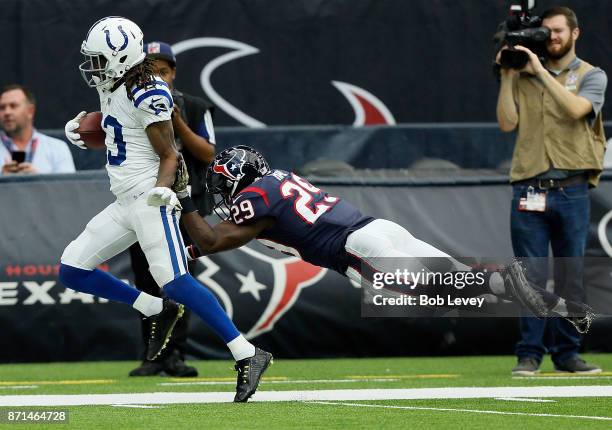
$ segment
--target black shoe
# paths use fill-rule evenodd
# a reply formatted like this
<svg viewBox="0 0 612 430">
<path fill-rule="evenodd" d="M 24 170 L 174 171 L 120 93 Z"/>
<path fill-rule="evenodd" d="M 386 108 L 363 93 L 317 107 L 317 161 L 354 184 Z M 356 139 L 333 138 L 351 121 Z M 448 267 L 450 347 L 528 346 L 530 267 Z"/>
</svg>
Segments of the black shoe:
<svg viewBox="0 0 612 430">
<path fill-rule="evenodd" d="M 161 363 L 144 360 L 140 366 L 130 371 L 129 376 L 154 376 L 159 375 L 163 371 L 163 367 Z"/>
<path fill-rule="evenodd" d="M 510 294 L 513 300 L 518 302 L 524 307 L 531 311 L 534 316 L 541 318 L 548 316 L 548 310 L 545 302 L 542 296 L 526 279 L 524 269 L 519 260 L 513 258 L 513 261 L 501 271 L 506 289 L 506 294 Z"/>
<path fill-rule="evenodd" d="M 156 359 L 166 346 L 171 336 L 176 323 L 180 319 L 184 312 L 184 306 L 166 298 L 163 301 L 163 306 L 162 311 L 158 314 L 147 318 L 150 320 L 150 331 L 147 348 L 147 354 L 146 359 L 152 361 Z"/>
<path fill-rule="evenodd" d="M 512 376 L 532 376 L 539 372 L 540 362 L 534 357 L 525 357 L 519 359 L 518 364 L 512 370 Z"/>
<path fill-rule="evenodd" d="M 559 365 L 555 364 L 555 370 L 558 372 L 567 372 L 581 374 L 595 374 L 603 372 L 600 366 L 587 363 L 578 356 L 574 356 Z"/>
<path fill-rule="evenodd" d="M 263 374 L 268 367 L 273 361 L 273 355 L 256 347 L 254 356 L 238 361 L 235 366 L 235 370 L 238 371 L 236 391 L 234 402 L 246 402 L 255 392 Z"/>
<path fill-rule="evenodd" d="M 575 326 L 576 330 L 580 333 L 583 334 L 587 333 L 595 316 L 594 310 L 587 305 L 577 302 L 566 301 L 566 305 L 568 310 L 568 316 L 564 318 L 566 319 Z"/>
<path fill-rule="evenodd" d="M 174 350 L 162 363 L 163 373 L 168 376 L 179 377 L 198 377 L 198 372 L 196 368 L 192 366 L 188 366 L 184 361 L 181 356 L 178 350 Z"/>
</svg>

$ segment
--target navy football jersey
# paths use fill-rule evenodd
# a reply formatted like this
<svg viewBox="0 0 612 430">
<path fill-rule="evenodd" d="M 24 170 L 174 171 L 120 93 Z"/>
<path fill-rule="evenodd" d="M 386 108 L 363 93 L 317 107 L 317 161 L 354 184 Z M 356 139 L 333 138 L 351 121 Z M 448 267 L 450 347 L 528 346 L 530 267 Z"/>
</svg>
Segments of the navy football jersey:
<svg viewBox="0 0 612 430">
<path fill-rule="evenodd" d="M 285 253 L 297 256 L 306 261 L 315 265 L 332 269 L 344 274 L 348 264 L 344 246 L 348 235 L 372 221 L 372 217 L 362 215 L 360 211 L 346 201 L 331 196 L 293 173 L 275 169 L 240 192 L 233 200 L 230 210 L 232 221 L 238 225 L 246 225 L 264 217 L 273 217 L 276 221 L 273 226 L 261 232 L 257 239 L 265 245 Z"/>
</svg>

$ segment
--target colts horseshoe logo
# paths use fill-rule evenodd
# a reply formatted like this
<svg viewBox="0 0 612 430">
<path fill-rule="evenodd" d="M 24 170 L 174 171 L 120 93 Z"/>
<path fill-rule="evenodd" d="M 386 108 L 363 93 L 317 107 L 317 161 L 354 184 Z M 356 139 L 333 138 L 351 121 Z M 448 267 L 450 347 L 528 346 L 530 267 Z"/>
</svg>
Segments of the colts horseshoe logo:
<svg viewBox="0 0 612 430">
<path fill-rule="evenodd" d="M 123 50 L 127 47 L 128 43 L 128 37 L 125 31 L 123 30 L 121 25 L 119 25 L 118 28 L 119 32 L 122 34 L 123 38 L 123 44 L 118 48 L 115 47 L 112 42 L 110 38 L 110 30 L 108 29 L 104 29 L 104 33 L 106 34 L 106 42 L 107 44 L 113 51 L 118 52 Z"/>
</svg>

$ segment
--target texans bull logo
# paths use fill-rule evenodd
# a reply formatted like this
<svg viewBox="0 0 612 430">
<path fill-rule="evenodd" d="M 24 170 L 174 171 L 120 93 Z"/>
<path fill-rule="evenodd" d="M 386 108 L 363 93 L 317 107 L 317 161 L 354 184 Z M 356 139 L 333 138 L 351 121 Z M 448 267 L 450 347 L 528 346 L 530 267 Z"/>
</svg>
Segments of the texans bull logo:
<svg viewBox="0 0 612 430">
<path fill-rule="evenodd" d="M 195 273 L 196 278 L 214 292 L 227 313 L 247 339 L 252 339 L 273 329 L 275 324 L 296 302 L 302 289 L 317 283 L 328 270 L 307 263 L 296 257 L 290 256 L 279 256 L 277 252 L 266 250 L 263 246 L 253 243 L 239 249 L 200 258 Z"/>
<path fill-rule="evenodd" d="M 171 46 L 175 55 L 199 48 L 225 48 L 231 50 L 211 60 L 203 68 L 200 77 L 201 85 L 204 92 L 213 104 L 241 124 L 253 128 L 264 128 L 266 124 L 242 111 L 217 92 L 212 83 L 212 75 L 215 70 L 228 63 L 243 57 L 260 53 L 259 49 L 245 43 L 232 39 L 212 37 L 201 37 L 181 41 Z M 373 94 L 365 89 L 346 82 L 332 80 L 331 84 L 346 98 L 353 110 L 355 117 L 352 125 L 357 126 L 383 124 L 392 125 L 396 124 L 394 116 L 383 102 Z"/>
<path fill-rule="evenodd" d="M 231 180 L 236 180 L 241 173 L 241 167 L 246 157 L 246 151 L 239 149 L 234 151 L 234 155 L 228 160 L 221 160 L 221 162 L 215 162 L 213 168 L 213 172 L 221 174 Z"/>
</svg>

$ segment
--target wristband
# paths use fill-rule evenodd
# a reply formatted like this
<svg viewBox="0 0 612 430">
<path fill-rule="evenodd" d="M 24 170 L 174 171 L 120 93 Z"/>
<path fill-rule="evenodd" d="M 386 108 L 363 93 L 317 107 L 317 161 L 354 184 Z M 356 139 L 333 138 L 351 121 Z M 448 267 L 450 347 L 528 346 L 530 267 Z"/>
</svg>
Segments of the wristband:
<svg viewBox="0 0 612 430">
<path fill-rule="evenodd" d="M 182 207 L 182 213 L 185 214 L 198 211 L 193 201 L 190 196 L 186 196 L 186 197 L 179 199 L 179 201 Z"/>
<path fill-rule="evenodd" d="M 196 246 L 192 244 L 193 245 L 190 245 L 185 248 L 188 255 L 188 259 L 191 261 L 195 260 L 202 256 L 202 254 Z"/>
</svg>

